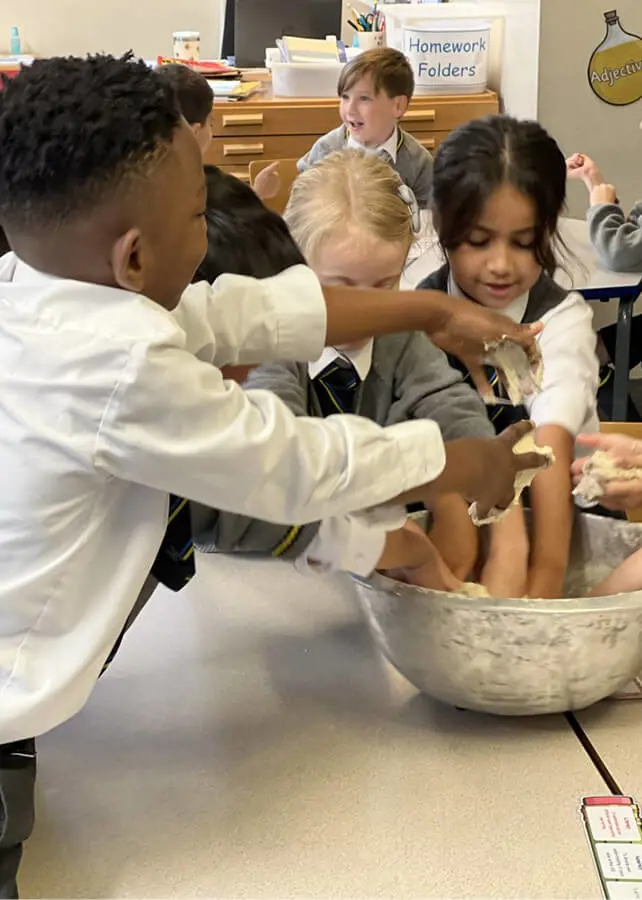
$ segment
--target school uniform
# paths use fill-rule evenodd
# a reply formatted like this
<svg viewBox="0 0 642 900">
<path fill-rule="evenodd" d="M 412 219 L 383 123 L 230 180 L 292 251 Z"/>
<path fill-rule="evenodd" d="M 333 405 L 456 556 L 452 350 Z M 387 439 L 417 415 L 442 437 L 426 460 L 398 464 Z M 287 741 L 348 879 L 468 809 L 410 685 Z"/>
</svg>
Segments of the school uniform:
<svg viewBox="0 0 642 900">
<path fill-rule="evenodd" d="M 499 404 L 488 408 L 488 414 L 499 432 L 517 419 L 531 418 L 537 427 L 545 425 L 560 425 L 575 437 L 580 433 L 599 432 L 596 397 L 599 383 L 595 333 L 592 326 L 592 310 L 577 292 L 566 292 L 547 275 L 543 273 L 529 293 L 518 298 L 501 312 L 516 322 L 527 324 L 541 321 L 545 327 L 537 338 L 543 361 L 542 391 L 525 398 L 525 408 L 514 408 L 508 403 L 504 390 L 494 372 L 488 372 Z M 463 296 L 446 264 L 422 281 L 416 288 L 445 291 L 455 296 Z M 465 376 L 470 376 L 460 362 L 452 359 L 452 363 L 462 368 Z"/>
<path fill-rule="evenodd" d="M 587 220 L 591 242 L 594 246 L 599 257 L 607 267 L 615 271 L 626 272 L 642 272 L 642 201 L 638 201 L 627 216 L 618 204 L 602 203 L 591 206 L 587 213 Z"/>
<path fill-rule="evenodd" d="M 435 420 L 446 441 L 464 437 L 492 437 L 494 432 L 479 396 L 448 363 L 445 354 L 420 333 L 404 333 L 378 338 L 357 349 L 326 348 L 317 362 L 307 364 L 281 362 L 262 366 L 251 373 L 245 385 L 247 391 L 268 390 L 279 396 L 296 416 L 321 416 L 356 413 L 384 426 L 420 419 Z M 195 543 L 202 551 L 267 555 L 293 560 L 299 570 L 331 571 L 346 570 L 364 576 L 370 574 L 382 554 L 386 532 L 401 527 L 405 519 L 404 510 L 372 510 L 367 514 L 338 517 L 326 515 L 321 522 L 287 528 L 265 521 L 194 506 Z M 429 444 L 425 450 L 429 455 L 433 449 Z"/>
<path fill-rule="evenodd" d="M 317 359 L 324 348 L 326 326 L 325 305 L 317 278 L 303 265 L 262 281 L 228 274 L 211 286 L 203 283 L 190 287 L 172 313 L 141 296 L 119 289 L 55 278 L 30 268 L 10 252 L 0 260 L 0 432 L 0 480 L 3 498 L 0 527 L 0 896 L 11 896 L 20 846 L 31 828 L 35 763 L 32 738 L 67 720 L 83 706 L 144 585 L 166 529 L 169 492 L 260 518 L 306 522 L 365 508 L 437 478 L 446 462 L 438 425 L 427 421 L 405 422 L 385 430 L 364 419 L 338 416 L 332 423 L 296 420 L 280 400 L 266 390 L 247 393 L 224 379 L 217 367 L 275 359 Z"/>
<path fill-rule="evenodd" d="M 411 188 L 421 209 L 427 209 L 430 203 L 433 163 L 431 154 L 411 135 L 399 127 L 395 129 L 389 139 L 377 147 L 367 148 L 355 141 L 346 127 L 342 125 L 318 139 L 308 153 L 297 162 L 298 169 L 301 173 L 332 153 L 349 148 L 358 149 L 383 156 L 397 172 L 403 182 Z"/>
</svg>

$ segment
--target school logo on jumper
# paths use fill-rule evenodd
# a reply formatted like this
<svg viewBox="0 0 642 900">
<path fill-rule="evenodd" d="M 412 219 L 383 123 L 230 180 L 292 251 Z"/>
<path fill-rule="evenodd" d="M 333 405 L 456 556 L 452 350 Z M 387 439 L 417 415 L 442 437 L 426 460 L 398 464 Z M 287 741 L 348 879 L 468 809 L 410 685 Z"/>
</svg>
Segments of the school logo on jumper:
<svg viewBox="0 0 642 900">
<path fill-rule="evenodd" d="M 623 30 L 616 9 L 604 13 L 606 32 L 604 39 L 594 51 L 588 64 L 588 76 L 590 85 L 593 91 L 600 99 L 609 104 L 619 106 L 628 105 L 642 99 L 642 37 Z"/>
</svg>

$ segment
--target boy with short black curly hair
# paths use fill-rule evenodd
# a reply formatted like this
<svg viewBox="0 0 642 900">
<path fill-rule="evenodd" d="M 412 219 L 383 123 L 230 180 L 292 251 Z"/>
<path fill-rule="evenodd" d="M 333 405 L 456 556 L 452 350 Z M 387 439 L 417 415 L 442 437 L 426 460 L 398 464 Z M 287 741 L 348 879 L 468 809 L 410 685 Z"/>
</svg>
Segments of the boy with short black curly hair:
<svg viewBox="0 0 642 900">
<path fill-rule="evenodd" d="M 455 482 L 486 507 L 510 503 L 516 469 L 537 466 L 540 458 L 512 454 L 511 439 L 444 444 L 434 422 L 412 422 L 386 428 L 356 417 L 336 416 L 335 421 L 297 418 L 269 391 L 246 392 L 221 376 L 220 366 L 280 359 L 316 359 L 326 343 L 342 343 L 406 327 L 435 330 L 464 356 L 482 361 L 484 343 L 506 332 L 528 346 L 533 335 L 440 294 L 375 296 L 341 288 L 322 289 L 312 271 L 301 265 L 263 281 L 230 275 L 186 289 L 206 251 L 206 190 L 201 153 L 169 84 L 142 61 L 101 56 L 40 59 L 1 85 L 0 103 L 0 220 L 13 251 L 0 259 L 0 493 L 0 897 L 14 897 L 22 844 L 33 828 L 34 738 L 70 718 L 84 705 L 123 626 L 137 606 L 167 525 L 169 492 L 212 506 L 285 523 L 362 510 L 374 504 L 428 499 Z"/>
</svg>

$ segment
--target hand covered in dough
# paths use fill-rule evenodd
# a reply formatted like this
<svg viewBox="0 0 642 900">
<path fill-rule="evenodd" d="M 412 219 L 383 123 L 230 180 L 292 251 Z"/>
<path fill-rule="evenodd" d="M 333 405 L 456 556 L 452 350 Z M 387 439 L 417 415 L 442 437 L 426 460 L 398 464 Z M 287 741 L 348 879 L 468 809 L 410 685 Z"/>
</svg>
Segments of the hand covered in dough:
<svg viewBox="0 0 642 900">
<path fill-rule="evenodd" d="M 642 442 L 623 434 L 593 434 L 578 436 L 578 444 L 595 449 L 593 455 L 575 461 L 572 466 L 572 472 L 575 485 L 574 493 L 589 502 L 599 502 L 606 507 L 613 510 L 626 511 L 642 506 Z"/>
</svg>

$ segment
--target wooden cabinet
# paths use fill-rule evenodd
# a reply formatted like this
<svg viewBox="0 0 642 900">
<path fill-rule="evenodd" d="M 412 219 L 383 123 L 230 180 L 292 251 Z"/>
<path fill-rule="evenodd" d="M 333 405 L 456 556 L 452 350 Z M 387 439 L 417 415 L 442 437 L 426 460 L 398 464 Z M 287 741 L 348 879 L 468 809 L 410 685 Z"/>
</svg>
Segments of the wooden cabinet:
<svg viewBox="0 0 642 900">
<path fill-rule="evenodd" d="M 274 98 L 268 90 L 245 101 L 215 104 L 213 119 L 213 141 L 205 161 L 219 166 L 244 180 L 249 180 L 249 165 L 252 161 L 301 157 L 319 137 L 340 124 L 337 99 Z M 495 93 L 489 91 L 475 95 L 415 96 L 402 123 L 405 130 L 411 133 L 431 152 L 436 150 L 442 140 L 457 126 L 471 119 L 498 112 L 498 99 Z"/>
</svg>

